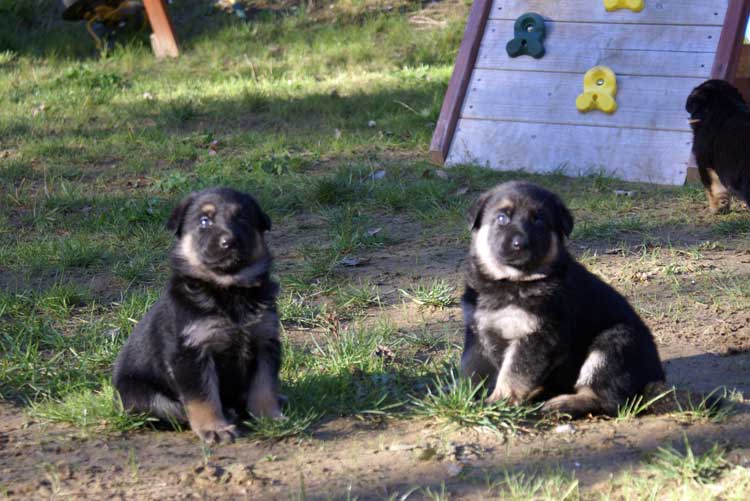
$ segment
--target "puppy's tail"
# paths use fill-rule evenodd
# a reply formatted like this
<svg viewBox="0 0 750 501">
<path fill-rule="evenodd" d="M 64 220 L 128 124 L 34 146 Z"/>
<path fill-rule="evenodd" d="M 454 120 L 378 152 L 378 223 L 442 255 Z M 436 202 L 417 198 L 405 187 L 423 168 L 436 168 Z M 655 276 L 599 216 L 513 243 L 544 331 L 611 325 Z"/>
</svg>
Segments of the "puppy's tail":
<svg viewBox="0 0 750 501">
<path fill-rule="evenodd" d="M 724 389 L 718 388 L 707 394 L 702 394 L 668 385 L 662 381 L 647 384 L 641 396 L 632 404 L 628 404 L 636 414 L 643 412 L 653 414 L 683 413 L 697 417 L 713 417 L 722 412 L 728 410 L 729 404 Z"/>
</svg>

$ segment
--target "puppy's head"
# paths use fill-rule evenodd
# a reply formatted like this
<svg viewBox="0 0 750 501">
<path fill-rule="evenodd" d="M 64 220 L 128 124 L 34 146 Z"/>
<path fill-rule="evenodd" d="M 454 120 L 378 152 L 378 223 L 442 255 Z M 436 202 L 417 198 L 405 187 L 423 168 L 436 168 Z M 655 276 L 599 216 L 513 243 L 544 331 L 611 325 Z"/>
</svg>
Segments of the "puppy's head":
<svg viewBox="0 0 750 501">
<path fill-rule="evenodd" d="M 271 223 L 269 218 L 250 195 L 228 188 L 210 188 L 187 195 L 173 211 L 166 226 L 175 233 L 177 240 L 172 254 L 175 267 L 184 274 L 214 282 L 220 285 L 234 285 L 245 270 L 270 259 L 263 234 L 270 229 Z"/>
<path fill-rule="evenodd" d="M 480 196 L 471 213 L 472 247 L 472 257 L 484 273 L 495 280 L 531 280 L 542 278 L 564 254 L 564 240 L 573 230 L 573 217 L 558 196 L 548 190 L 527 182 L 509 182 L 500 185 Z"/>
<path fill-rule="evenodd" d="M 747 111 L 747 106 L 743 98 L 738 89 L 726 81 L 718 79 L 712 79 L 704 82 L 695 88 L 693 90 L 687 98 L 685 107 L 690 116 L 689 121 L 694 128 L 697 126 L 711 114 L 716 113 L 718 114 L 733 113 L 739 110 Z"/>
</svg>

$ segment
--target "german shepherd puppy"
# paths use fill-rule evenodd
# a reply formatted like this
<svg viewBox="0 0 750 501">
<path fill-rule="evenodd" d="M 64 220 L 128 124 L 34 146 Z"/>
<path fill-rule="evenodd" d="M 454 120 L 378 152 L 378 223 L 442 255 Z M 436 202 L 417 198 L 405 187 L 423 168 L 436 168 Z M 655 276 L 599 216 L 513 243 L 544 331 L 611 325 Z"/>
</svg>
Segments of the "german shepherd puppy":
<svg viewBox="0 0 750 501">
<path fill-rule="evenodd" d="M 665 377 L 652 334 L 625 298 L 574 260 L 564 245 L 573 228 L 573 217 L 558 196 L 538 186 L 524 182 L 509 182 L 500 185 L 480 196 L 471 214 L 471 245 L 462 304 L 465 326 L 465 340 L 461 363 L 461 375 L 489 385 L 489 402 L 505 399 L 518 403 L 531 400 L 546 400 L 541 410 L 579 417 L 590 413 L 613 415 L 627 399 L 643 393 L 649 383 L 663 383 Z"/>
<path fill-rule="evenodd" d="M 733 86 L 724 80 L 713 79 L 705 82 L 695 88 L 687 98 L 686 108 L 694 135 L 693 150 L 697 163 L 700 177 L 708 199 L 710 211 L 715 214 L 729 212 L 731 195 L 736 196 L 750 208 L 750 111 L 740 92 Z"/>
<path fill-rule="evenodd" d="M 271 257 L 263 236 L 271 227 L 271 221 L 251 196 L 228 188 L 210 188 L 187 196 L 173 211 L 167 225 L 177 236 L 171 253 L 172 275 L 164 294 L 138 323 L 117 358 L 114 369 L 114 384 L 126 410 L 147 413 L 166 421 L 188 422 L 192 430 L 206 443 L 232 442 L 238 432 L 232 422 L 235 417 L 249 413 L 255 417 L 282 417 L 279 405 L 279 373 L 281 358 L 278 317 L 275 303 L 278 287 L 269 277 Z"/>
</svg>

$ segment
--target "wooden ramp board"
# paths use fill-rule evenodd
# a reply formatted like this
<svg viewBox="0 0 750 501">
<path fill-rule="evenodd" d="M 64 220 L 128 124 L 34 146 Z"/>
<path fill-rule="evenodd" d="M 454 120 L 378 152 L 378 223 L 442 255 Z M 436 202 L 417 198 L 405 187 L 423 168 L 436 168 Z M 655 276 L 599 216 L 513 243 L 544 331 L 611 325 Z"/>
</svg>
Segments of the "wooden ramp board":
<svg viewBox="0 0 750 501">
<path fill-rule="evenodd" d="M 473 73 L 463 104 L 460 118 L 580 125 L 588 125 L 685 131 L 690 131 L 687 113 L 684 108 L 685 100 L 692 89 L 704 80 L 699 78 L 680 78 L 633 76 L 622 76 L 618 78 L 617 111 L 610 115 L 597 110 L 586 113 L 579 112 L 575 106 L 576 97 L 583 91 L 583 74 L 508 71 L 475 69 Z"/>
<path fill-rule="evenodd" d="M 494 169 L 541 172 L 560 171 L 573 175 L 601 172 L 623 179 L 666 184 L 680 184 L 684 182 L 690 158 L 692 135 L 684 107 L 686 98 L 693 88 L 711 76 L 729 4 L 731 0 L 645 0 L 645 10 L 637 13 L 626 10 L 607 12 L 601 0 L 493 0 L 480 46 L 462 103 L 456 129 L 445 161 L 447 165 L 476 162 Z M 575 107 L 576 98 L 583 91 L 583 75 L 595 65 L 607 65 L 618 75 L 617 110 L 613 115 L 596 111 L 581 113 Z M 505 46 L 513 36 L 513 23 L 525 12 L 537 12 L 546 19 L 545 55 L 542 59 L 508 57 Z"/>
<path fill-rule="evenodd" d="M 460 118 L 458 123 L 446 165 L 470 164 L 479 165 L 501 170 L 515 170 L 539 173 L 557 172 L 572 176 L 601 173 L 624 180 L 669 185 L 683 184 L 690 156 L 692 133 L 673 131 L 653 131 L 638 129 L 507 122 L 468 119 Z"/>
<path fill-rule="evenodd" d="M 495 0 L 489 14 L 490 19 L 514 20 L 526 12 L 535 12 L 541 14 L 546 20 L 597 23 L 620 23 L 678 25 L 721 26 L 730 0 L 645 0 L 645 8 L 640 12 L 636 13 L 626 9 L 610 12 L 605 11 L 602 0 Z"/>
<path fill-rule="evenodd" d="M 482 69 L 497 69 L 527 71 L 582 72 L 596 65 L 606 65 L 617 69 L 617 75 L 653 75 L 709 78 L 721 30 L 720 26 L 674 26 L 556 22 L 546 22 L 545 56 L 539 60 L 529 57 L 508 58 L 505 48 L 509 40 L 513 38 L 513 20 L 494 20 L 487 23 L 475 66 Z"/>
</svg>

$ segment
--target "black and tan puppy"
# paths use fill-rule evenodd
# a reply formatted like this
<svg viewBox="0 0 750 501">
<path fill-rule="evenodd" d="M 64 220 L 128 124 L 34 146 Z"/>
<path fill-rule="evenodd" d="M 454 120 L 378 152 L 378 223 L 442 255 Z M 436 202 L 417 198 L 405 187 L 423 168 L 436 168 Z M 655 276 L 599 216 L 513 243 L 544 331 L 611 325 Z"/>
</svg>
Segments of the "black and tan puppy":
<svg viewBox="0 0 750 501">
<path fill-rule="evenodd" d="M 750 208 L 750 112 L 740 92 L 727 81 L 713 79 L 705 82 L 694 89 L 687 99 L 686 105 L 694 135 L 693 142 L 693 152 L 696 158 L 701 180 L 707 195 L 710 211 L 714 213 L 727 213 L 730 208 L 730 199 L 733 194 Z"/>
<path fill-rule="evenodd" d="M 624 297 L 576 262 L 566 250 L 565 241 L 573 229 L 573 217 L 556 195 L 538 186 L 523 182 L 508 182 L 488 191 L 479 198 L 471 218 L 471 246 L 462 305 L 465 324 L 465 341 L 461 364 L 461 373 L 477 382 L 485 380 L 489 387 L 489 402 L 507 398 L 514 402 L 546 400 L 542 411 L 565 413 L 575 417 L 591 413 L 613 415 L 627 399 L 642 393 L 647 384 L 664 382 L 664 373 L 651 333 Z"/>
<path fill-rule="evenodd" d="M 237 432 L 231 418 L 249 413 L 257 417 L 280 417 L 278 376 L 281 359 L 278 319 L 275 302 L 278 287 L 269 277 L 271 259 L 263 234 L 272 227 L 270 220 L 251 196 L 228 188 L 213 188 L 190 194 L 174 209 L 167 226 L 176 233 L 176 241 L 171 252 L 172 276 L 164 294 L 137 325 L 119 355 L 114 368 L 114 383 L 126 410 L 148 413 L 161 419 L 188 422 L 193 431 L 204 441 L 211 443 L 233 440 Z"/>
</svg>

